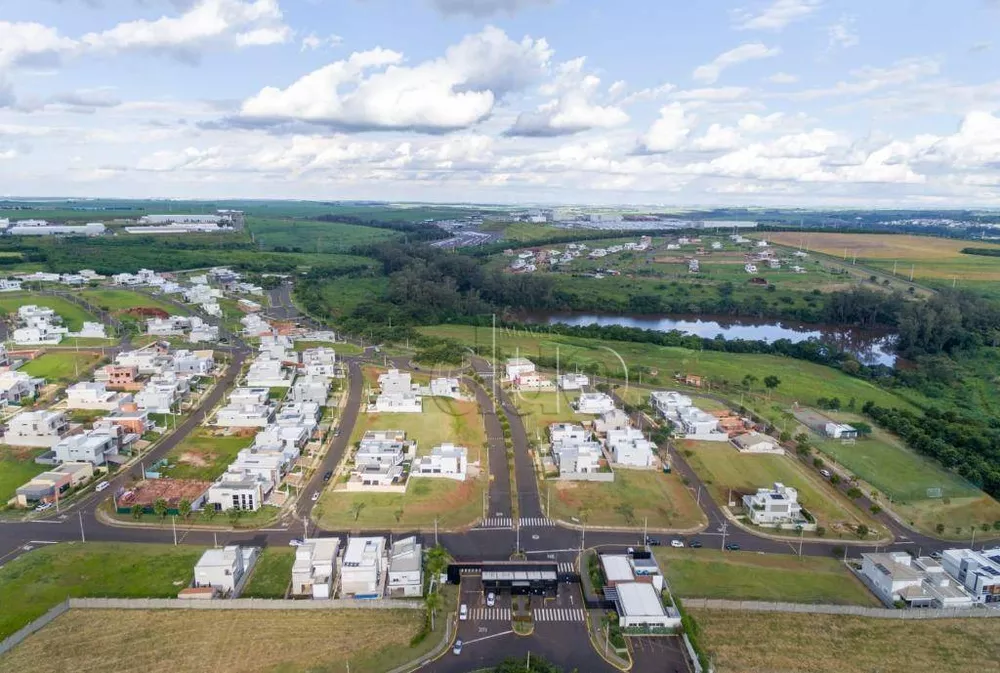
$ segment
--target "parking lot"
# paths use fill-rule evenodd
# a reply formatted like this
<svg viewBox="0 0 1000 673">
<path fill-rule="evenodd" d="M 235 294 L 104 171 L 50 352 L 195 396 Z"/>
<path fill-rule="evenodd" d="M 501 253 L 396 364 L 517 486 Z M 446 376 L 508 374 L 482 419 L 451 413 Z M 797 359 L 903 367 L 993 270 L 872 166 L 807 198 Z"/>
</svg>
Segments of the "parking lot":
<svg viewBox="0 0 1000 673">
<path fill-rule="evenodd" d="M 651 636 L 649 637 L 632 637 L 628 638 L 629 645 L 633 660 L 633 672 L 638 673 L 691 673 L 683 650 L 684 646 L 683 641 L 679 636 Z"/>
</svg>

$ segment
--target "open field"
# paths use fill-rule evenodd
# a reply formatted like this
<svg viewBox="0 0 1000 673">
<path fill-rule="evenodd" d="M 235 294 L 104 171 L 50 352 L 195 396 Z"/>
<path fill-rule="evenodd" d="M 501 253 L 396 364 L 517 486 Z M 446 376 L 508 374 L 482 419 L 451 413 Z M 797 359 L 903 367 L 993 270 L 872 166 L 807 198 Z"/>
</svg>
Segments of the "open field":
<svg viewBox="0 0 1000 673">
<path fill-rule="evenodd" d="M 31 376 L 44 378 L 48 383 L 59 382 L 74 382 L 86 377 L 91 368 L 95 366 L 102 357 L 99 352 L 87 351 L 52 350 L 24 364 L 20 369 Z"/>
<path fill-rule="evenodd" d="M 670 389 L 673 375 L 678 372 L 704 376 L 713 391 L 725 394 L 725 388 L 734 389 L 747 373 L 754 372 L 759 379 L 772 374 L 780 378 L 781 383 L 773 394 L 773 399 L 813 405 L 818 397 L 838 397 L 843 400 L 854 398 L 859 407 L 868 399 L 882 406 L 916 410 L 912 404 L 891 392 L 831 368 L 800 360 L 771 355 L 737 354 L 712 351 L 702 351 L 640 343 L 613 341 L 548 334 L 542 328 L 537 331 L 506 329 L 497 331 L 497 343 L 503 357 L 512 355 L 517 351 L 528 359 L 540 356 L 554 360 L 558 346 L 563 369 L 569 371 L 578 366 L 585 369 L 594 363 L 613 377 L 623 378 L 625 374 L 618 359 L 619 355 L 633 371 L 631 378 L 638 380 L 635 367 L 646 367 L 643 383 Z M 420 328 L 423 333 L 471 345 L 476 344 L 477 329 L 471 326 L 442 325 Z M 481 345 L 489 344 L 490 334 L 488 329 L 479 329 L 477 342 Z"/>
<path fill-rule="evenodd" d="M 284 598 L 291 581 L 291 572 L 295 557 L 295 549 L 290 547 L 266 547 L 262 552 L 255 565 L 253 572 L 240 597 L 245 598 Z"/>
<path fill-rule="evenodd" d="M 70 542 L 38 548 L 0 567 L 0 639 L 4 638 L 44 613 L 54 605 L 68 597 L 173 597 L 192 580 L 194 566 L 204 550 L 198 547 L 169 545 L 89 542 Z M 6 663 L 6 659 L 0 659 L 0 670 Z M 6 670 L 24 670 L 14 667 Z"/>
<path fill-rule="evenodd" d="M 838 604 L 881 607 L 881 603 L 847 569 L 842 562 L 832 558 L 814 557 L 779 554 L 758 555 L 747 552 L 724 552 L 717 549 L 679 549 L 663 546 L 655 549 L 655 555 L 675 595 L 684 597 Z"/>
<path fill-rule="evenodd" d="M 596 416 L 576 413 L 569 404 L 579 396 L 579 392 L 573 391 L 522 391 L 512 390 L 510 394 L 521 416 L 529 440 L 543 442 L 547 441 L 547 429 L 550 424 L 561 422 L 574 422 L 579 423 L 586 420 L 595 420 Z"/>
<path fill-rule="evenodd" d="M 914 620 L 875 619 L 849 616 L 770 613 L 747 613 L 731 611 L 691 610 L 700 628 L 700 640 L 709 653 L 718 673 L 832 673 L 877 671 L 881 673 L 941 673 L 947 671 L 964 671 L 995 670 L 997 663 L 996 654 L 1000 649 L 1000 631 L 994 619 Z"/>
<path fill-rule="evenodd" d="M 366 413 L 361 415 L 351 438 L 352 447 L 360 440 L 366 430 L 401 430 L 406 432 L 407 439 L 417 441 L 417 456 L 428 455 L 434 447 L 448 441 L 468 449 L 468 459 L 471 464 L 480 459 L 480 454 L 486 441 L 485 430 L 477 405 L 474 401 L 461 401 L 444 398 L 424 397 L 423 412 L 419 414 L 411 413 Z"/>
<path fill-rule="evenodd" d="M 726 505 L 730 492 L 733 500 L 740 506 L 742 495 L 755 493 L 758 488 L 770 487 L 776 481 L 798 489 L 800 503 L 817 519 L 817 523 L 827 529 L 827 536 L 850 535 L 851 527 L 864 523 L 874 530 L 877 525 L 852 505 L 818 476 L 810 473 L 793 457 L 776 455 L 742 454 L 728 443 L 712 442 L 697 442 L 681 440 L 677 444 L 685 453 L 688 463 L 704 481 L 714 500 L 722 505 Z M 784 531 L 786 535 L 798 536 L 794 531 Z M 774 534 L 784 534 L 776 530 Z"/>
<path fill-rule="evenodd" d="M 577 523 L 585 521 L 588 526 L 629 527 L 641 528 L 645 522 L 649 528 L 665 528 L 684 529 L 693 527 L 705 522 L 705 517 L 698 508 L 693 496 L 677 475 L 651 470 L 618 469 L 615 473 L 615 481 L 610 483 L 565 481 L 545 481 L 540 486 L 542 503 L 549 503 L 551 518 Z"/>
<path fill-rule="evenodd" d="M 61 297 L 27 292 L 17 292 L 0 294 L 0 313 L 15 314 L 21 306 L 32 304 L 52 309 L 62 318 L 64 326 L 75 332 L 80 330 L 84 321 L 93 321 L 97 319 L 78 305 Z"/>
<path fill-rule="evenodd" d="M 205 427 L 199 427 L 168 453 L 165 458 L 170 462 L 169 467 L 160 469 L 164 476 L 176 479 L 189 479 L 212 480 L 219 476 L 234 459 L 240 450 L 252 444 L 254 433 L 227 435 L 215 435 L 213 430 Z"/>
<path fill-rule="evenodd" d="M 156 308 L 174 315 L 190 313 L 190 312 L 142 293 L 119 289 L 87 289 L 80 293 L 82 297 L 95 306 L 114 312 L 140 307 Z"/>
<path fill-rule="evenodd" d="M 70 670 L 80 673 L 140 669 L 148 673 L 266 673 L 290 673 L 294 671 L 345 671 L 348 664 L 353 673 L 382 673 L 427 654 L 440 640 L 443 620 L 438 619 L 438 629 L 413 648 L 409 641 L 423 629 L 424 613 L 419 610 L 356 610 L 318 611 L 135 611 L 71 610 L 0 660 L 0 670 L 57 673 Z"/>
<path fill-rule="evenodd" d="M 483 512 L 483 495 L 486 485 L 485 476 L 475 479 L 470 478 L 463 482 L 442 478 L 411 478 L 405 494 L 381 493 L 362 493 L 326 489 L 313 510 L 313 516 L 322 527 L 333 530 L 352 530 L 398 528 L 410 530 L 414 527 L 433 528 L 435 519 L 441 529 L 458 528 L 470 525 Z"/>
<path fill-rule="evenodd" d="M 316 253 L 343 252 L 357 245 L 368 245 L 399 237 L 399 233 L 393 230 L 336 222 L 248 217 L 247 226 L 257 240 L 265 249 L 284 248 Z"/>
<path fill-rule="evenodd" d="M 32 478 L 50 467 L 32 462 L 34 458 L 48 450 L 44 448 L 23 448 L 0 445 L 0 508 L 16 495 L 16 489 Z"/>
</svg>

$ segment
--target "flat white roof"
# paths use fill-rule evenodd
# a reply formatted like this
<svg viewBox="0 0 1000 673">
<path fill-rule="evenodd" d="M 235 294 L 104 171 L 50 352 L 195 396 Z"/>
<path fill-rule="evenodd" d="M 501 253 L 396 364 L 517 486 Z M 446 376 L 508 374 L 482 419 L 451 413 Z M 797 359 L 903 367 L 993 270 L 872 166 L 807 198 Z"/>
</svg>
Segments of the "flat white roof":
<svg viewBox="0 0 1000 673">
<path fill-rule="evenodd" d="M 634 579 L 632 569 L 627 556 L 623 555 L 602 555 L 601 560 L 604 568 L 606 579 L 610 582 L 619 582 L 630 581 Z"/>
<path fill-rule="evenodd" d="M 667 616 L 659 595 L 652 584 L 635 582 L 620 584 L 615 587 L 619 598 L 618 603 L 625 616 L 634 617 L 662 617 Z"/>
</svg>

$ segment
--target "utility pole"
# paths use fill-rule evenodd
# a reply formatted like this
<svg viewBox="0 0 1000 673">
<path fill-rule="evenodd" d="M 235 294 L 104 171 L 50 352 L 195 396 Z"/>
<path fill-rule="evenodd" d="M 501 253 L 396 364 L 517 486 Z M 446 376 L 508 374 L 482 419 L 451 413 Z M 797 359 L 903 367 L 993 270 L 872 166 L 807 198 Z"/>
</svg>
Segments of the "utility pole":
<svg viewBox="0 0 1000 673">
<path fill-rule="evenodd" d="M 581 544 L 581 553 L 586 549 L 585 544 L 586 521 L 584 519 L 582 527 Z"/>
<path fill-rule="evenodd" d="M 495 400 L 497 396 L 496 377 L 497 379 L 496 341 L 496 316 L 494 312 L 492 316 L 492 369 L 493 391 L 493 396 Z"/>
<path fill-rule="evenodd" d="M 556 363 L 557 375 L 556 382 L 557 392 L 556 401 L 557 413 L 561 413 L 560 404 L 561 400 L 561 396 L 558 392 L 558 386 L 560 371 L 560 352 L 558 344 L 556 350 Z"/>
<path fill-rule="evenodd" d="M 700 507 L 700 495 L 702 490 L 702 486 L 700 483 L 698 488 L 696 500 L 696 504 Z"/>
<path fill-rule="evenodd" d="M 435 546 L 438 546 L 438 519 L 439 518 L 435 517 L 434 524 Z"/>
<path fill-rule="evenodd" d="M 174 546 L 177 546 L 178 542 L 177 543 L 176 522 L 176 516 L 172 516 L 172 526 L 173 540 Z"/>
<path fill-rule="evenodd" d="M 972 538 L 970 544 L 970 549 L 974 548 L 976 530 L 973 526 L 972 531 Z"/>
<path fill-rule="evenodd" d="M 83 522 L 82 515 L 82 511 L 78 511 L 78 516 L 80 525 L 81 539 L 82 542 L 86 542 Z"/>
<path fill-rule="evenodd" d="M 516 544 L 515 553 L 520 553 L 520 527 L 519 522 L 515 522 L 516 540 Z"/>
<path fill-rule="evenodd" d="M 722 538 L 722 543 L 720 547 L 721 551 L 725 549 L 725 541 L 727 533 L 728 522 L 723 523 Z"/>
<path fill-rule="evenodd" d="M 644 517 L 643 534 L 643 539 L 642 543 L 645 545 L 646 544 L 648 539 L 647 534 L 647 529 L 648 517 Z"/>
<path fill-rule="evenodd" d="M 546 494 L 546 516 L 547 518 L 551 516 L 550 511 L 550 501 L 551 487 L 547 483 Z"/>
<path fill-rule="evenodd" d="M 798 556 L 800 557 L 802 556 L 803 536 L 804 530 L 800 528 L 800 541 L 798 551 Z"/>
</svg>

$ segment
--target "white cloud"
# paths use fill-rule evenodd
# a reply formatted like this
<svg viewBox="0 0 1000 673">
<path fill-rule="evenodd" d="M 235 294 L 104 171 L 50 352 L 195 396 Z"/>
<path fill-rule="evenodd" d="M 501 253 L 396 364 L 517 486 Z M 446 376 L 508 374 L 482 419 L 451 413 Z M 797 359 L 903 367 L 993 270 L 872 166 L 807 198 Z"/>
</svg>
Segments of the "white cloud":
<svg viewBox="0 0 1000 673">
<path fill-rule="evenodd" d="M 717 87 L 690 89 L 677 91 L 670 96 L 676 100 L 698 102 L 722 102 L 735 101 L 748 96 L 751 92 L 750 88 L 731 86 L 729 87 Z"/>
<path fill-rule="evenodd" d="M 827 30 L 829 47 L 832 49 L 839 48 L 850 48 L 856 46 L 860 43 L 860 38 L 856 29 L 856 18 L 844 15 L 838 21 L 830 25 Z"/>
<path fill-rule="evenodd" d="M 786 114 L 779 112 L 764 116 L 759 116 L 755 114 L 747 114 L 740 118 L 737 125 L 740 130 L 749 133 L 762 133 L 771 131 L 776 129 L 786 121 Z"/>
<path fill-rule="evenodd" d="M 4 150 L 0 150 L 0 160 L 7 160 L 17 158 L 18 154 L 17 150 L 13 149 L 8 149 Z"/>
<path fill-rule="evenodd" d="M 201 49 L 220 44 L 228 44 L 239 47 L 268 45 L 286 42 L 292 37 L 292 31 L 285 23 L 277 0 L 199 0 L 177 17 L 163 16 L 154 20 L 143 19 L 123 22 L 106 31 L 86 33 L 80 41 L 93 51 L 113 53 L 132 50 L 166 51 L 188 59 L 197 58 Z"/>
<path fill-rule="evenodd" d="M 619 103 L 624 106 L 639 102 L 656 100 L 668 94 L 676 88 L 673 84 L 667 83 L 654 87 L 649 87 L 636 91 L 625 96 Z"/>
<path fill-rule="evenodd" d="M 628 122 L 629 117 L 621 108 L 613 104 L 601 105 L 594 100 L 599 96 L 600 78 L 583 73 L 585 58 L 578 58 L 559 65 L 554 81 L 542 87 L 543 93 L 557 96 L 543 103 L 534 111 L 521 113 L 507 133 L 516 136 L 542 137 L 572 134 L 592 129 L 606 129 L 620 126 Z"/>
<path fill-rule="evenodd" d="M 778 72 L 767 77 L 767 81 L 777 84 L 792 84 L 799 81 L 799 77 L 795 75 L 783 72 Z"/>
<path fill-rule="evenodd" d="M 832 87 L 808 89 L 790 94 L 789 98 L 806 100 L 829 96 L 861 94 L 869 93 L 882 88 L 911 83 L 939 72 L 940 66 L 936 59 L 925 57 L 916 57 L 897 61 L 889 68 L 879 68 L 868 66 L 851 71 L 852 79 L 839 81 Z"/>
<path fill-rule="evenodd" d="M 684 143 L 692 129 L 693 121 L 687 114 L 683 105 L 679 103 L 672 103 L 661 107 L 659 117 L 651 126 L 645 135 L 640 138 L 637 148 L 637 152 L 653 154 L 669 152 L 679 149 Z"/>
<path fill-rule="evenodd" d="M 702 136 L 693 139 L 691 142 L 691 148 L 701 151 L 712 151 L 729 150 L 734 149 L 742 144 L 742 138 L 737 130 L 717 123 L 712 123 Z"/>
<path fill-rule="evenodd" d="M 59 35 L 58 31 L 54 28 L 33 22 L 16 22 L 0 21 L 0 70 L 15 66 L 32 66 L 49 67 L 57 63 L 61 55 L 73 50 L 78 46 L 75 40 Z"/>
<path fill-rule="evenodd" d="M 959 170 L 982 169 L 995 173 L 1000 164 L 1000 118 L 986 111 L 972 111 L 965 116 L 956 133 L 943 137 L 924 136 L 909 146 L 909 152 L 924 161 L 936 162 Z"/>
<path fill-rule="evenodd" d="M 327 37 L 319 37 L 314 33 L 310 33 L 302 38 L 301 45 L 301 51 L 313 51 L 325 46 L 335 47 L 339 45 L 344 41 L 341 36 L 334 34 Z"/>
<path fill-rule="evenodd" d="M 777 47 L 768 47 L 761 43 L 746 43 L 719 55 L 711 62 L 697 67 L 692 74 L 693 79 L 709 84 L 714 83 L 725 69 L 747 61 L 772 57 L 776 56 L 781 53 L 781 49 Z"/>
<path fill-rule="evenodd" d="M 739 30 L 763 30 L 780 31 L 792 23 L 804 19 L 819 9 L 823 0 L 773 0 L 769 5 L 756 11 L 752 11 L 744 9 L 734 12 L 735 27 Z"/>
<path fill-rule="evenodd" d="M 552 0 L 429 0 L 438 11 L 446 15 L 467 15 L 477 18 L 481 18 L 500 13 L 511 15 L 523 9 L 551 4 Z"/>
<path fill-rule="evenodd" d="M 352 54 L 348 59 L 334 62 L 304 76 L 286 88 L 268 87 L 243 102 L 238 121 L 248 125 L 271 125 L 290 122 L 305 122 L 363 130 L 378 129 L 409 129 L 434 132 L 468 127 L 485 119 L 491 114 L 497 101 L 508 93 L 520 90 L 540 78 L 547 68 L 552 53 L 545 41 L 526 38 L 516 43 L 498 28 L 488 27 L 481 32 L 470 36 L 446 50 L 445 56 L 413 66 L 403 65 L 403 55 L 389 50 L 377 49 Z"/>
</svg>

